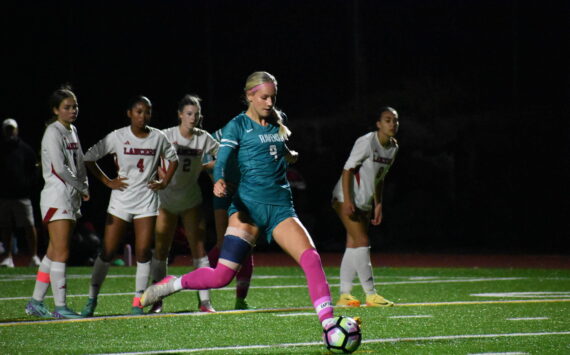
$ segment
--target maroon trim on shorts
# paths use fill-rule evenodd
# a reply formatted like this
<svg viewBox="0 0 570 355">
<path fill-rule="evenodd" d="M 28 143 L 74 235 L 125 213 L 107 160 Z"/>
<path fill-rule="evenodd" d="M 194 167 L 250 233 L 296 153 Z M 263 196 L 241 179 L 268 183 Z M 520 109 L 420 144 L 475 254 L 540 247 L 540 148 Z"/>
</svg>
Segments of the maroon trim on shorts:
<svg viewBox="0 0 570 355">
<path fill-rule="evenodd" d="M 45 224 L 49 223 L 52 217 L 53 217 L 57 210 L 57 208 L 52 208 L 54 207 L 50 208 L 49 208 L 42 222 Z"/>
</svg>

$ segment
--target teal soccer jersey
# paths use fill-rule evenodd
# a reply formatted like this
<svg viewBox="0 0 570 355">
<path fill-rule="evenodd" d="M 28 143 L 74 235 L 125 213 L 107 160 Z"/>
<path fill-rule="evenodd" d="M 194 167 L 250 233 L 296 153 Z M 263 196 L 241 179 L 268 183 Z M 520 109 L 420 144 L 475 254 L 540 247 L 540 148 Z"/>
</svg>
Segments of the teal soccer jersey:
<svg viewBox="0 0 570 355">
<path fill-rule="evenodd" d="M 278 135 L 279 124 L 272 124 L 262 126 L 255 122 L 243 112 L 227 124 L 223 130 L 223 135 L 214 170 L 214 182 L 226 177 L 227 162 L 233 151 L 237 151 L 238 163 L 241 174 L 241 179 L 238 189 L 238 195 L 241 199 L 274 205 L 292 206 L 292 196 L 290 187 L 286 177 L 287 163 L 284 157 L 286 150 L 284 139 Z"/>
<path fill-rule="evenodd" d="M 227 160 L 226 166 L 224 170 L 225 176 L 224 174 L 225 181 L 233 184 L 237 187 L 239 183 L 240 179 L 240 172 L 237 160 L 237 152 L 233 151 L 229 156 Z M 222 142 L 223 134 L 226 126 L 214 132 L 212 136 L 220 143 Z"/>
</svg>

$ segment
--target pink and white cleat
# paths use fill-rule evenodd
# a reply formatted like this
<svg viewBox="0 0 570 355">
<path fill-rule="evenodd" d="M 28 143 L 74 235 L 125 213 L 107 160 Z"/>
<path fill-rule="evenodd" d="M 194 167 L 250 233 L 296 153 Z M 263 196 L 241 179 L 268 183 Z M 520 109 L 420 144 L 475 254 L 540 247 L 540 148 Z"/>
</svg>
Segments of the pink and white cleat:
<svg viewBox="0 0 570 355">
<path fill-rule="evenodd" d="M 142 296 L 140 300 L 142 307 L 146 307 L 154 304 L 160 301 L 164 298 L 178 291 L 174 289 L 174 282 L 178 279 L 174 276 L 170 275 L 146 289 Z"/>
</svg>

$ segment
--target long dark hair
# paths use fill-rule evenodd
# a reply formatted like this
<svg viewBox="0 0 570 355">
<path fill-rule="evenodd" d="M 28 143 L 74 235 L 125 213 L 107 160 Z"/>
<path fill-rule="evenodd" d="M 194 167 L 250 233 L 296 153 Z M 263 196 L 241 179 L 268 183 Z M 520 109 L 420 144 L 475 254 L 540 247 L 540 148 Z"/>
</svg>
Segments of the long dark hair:
<svg viewBox="0 0 570 355">
<path fill-rule="evenodd" d="M 48 125 L 56 121 L 58 117 L 54 113 L 54 109 L 58 109 L 61 104 L 65 99 L 70 98 L 77 100 L 76 96 L 73 91 L 70 84 L 64 84 L 59 88 L 52 93 L 49 99 L 49 108 L 52 116 L 45 125 Z"/>
</svg>

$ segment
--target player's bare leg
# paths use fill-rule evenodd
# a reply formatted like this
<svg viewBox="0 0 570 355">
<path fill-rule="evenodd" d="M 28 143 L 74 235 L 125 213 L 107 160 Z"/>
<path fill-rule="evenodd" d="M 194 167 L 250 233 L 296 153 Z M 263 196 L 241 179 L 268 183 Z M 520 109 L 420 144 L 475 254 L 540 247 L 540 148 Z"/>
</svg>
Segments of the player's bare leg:
<svg viewBox="0 0 570 355">
<path fill-rule="evenodd" d="M 151 280 L 153 284 L 158 282 L 167 276 L 168 261 L 168 257 L 173 241 L 174 236 L 178 221 L 178 215 L 174 214 L 163 208 L 160 208 L 156 221 L 155 232 L 155 238 L 154 251 L 151 262 Z M 153 305 L 153 306 L 149 313 L 160 313 L 162 310 L 162 302 Z"/>
<path fill-rule="evenodd" d="M 142 314 L 143 310 L 140 304 L 140 298 L 147 287 L 150 274 L 151 262 L 151 250 L 155 228 L 156 220 L 156 216 L 148 216 L 150 217 L 136 218 L 133 221 L 135 236 L 135 256 L 137 263 L 135 283 L 135 292 L 132 305 L 131 314 Z"/>
<path fill-rule="evenodd" d="M 183 211 L 182 220 L 191 251 L 194 268 L 210 267 L 209 261 L 205 250 L 206 228 L 206 223 L 201 205 Z M 198 307 L 202 312 L 207 312 L 211 313 L 215 311 L 211 303 L 210 294 L 210 290 L 199 290 L 198 293 L 199 302 Z"/>
<path fill-rule="evenodd" d="M 373 307 L 386 306 L 393 306 L 394 303 L 385 299 L 377 293 L 374 283 L 372 266 L 370 256 L 370 244 L 368 232 L 370 221 L 370 213 L 358 210 L 351 216 L 342 213 L 340 203 L 334 202 L 333 207 L 347 231 L 346 238 L 346 247 L 341 264 L 340 276 L 341 282 L 340 292 L 341 294 L 337 305 L 341 306 L 358 307 L 361 303 L 351 293 L 353 284 L 351 283 L 357 274 L 363 289 L 366 294 L 366 304 Z"/>
<path fill-rule="evenodd" d="M 258 228 L 254 225 L 246 214 L 240 212 L 232 215 L 229 220 L 229 224 L 219 260 L 215 269 L 207 267 L 197 269 L 179 278 L 169 276 L 157 284 L 153 285 L 146 290 L 141 299 L 141 305 L 147 306 L 155 303 L 170 295 L 183 289 L 187 289 L 200 290 L 224 287 L 231 282 L 244 258 L 250 253 L 258 232 Z"/>
<path fill-rule="evenodd" d="M 55 309 L 52 315 L 57 318 L 81 318 L 78 314 L 68 308 L 66 302 L 66 265 L 69 255 L 69 246 L 72 233 L 75 226 L 75 221 L 66 219 L 64 220 L 57 220 L 49 222 L 47 226 L 50 241 L 48 246 L 47 255 L 51 262 L 49 277 L 51 284 L 54 297 Z"/>
<path fill-rule="evenodd" d="M 129 224 L 128 222 L 120 218 L 110 214 L 107 214 L 103 242 L 103 247 L 101 253 L 96 259 L 93 268 L 90 285 L 88 302 L 84 307 L 81 313 L 82 316 L 87 317 L 93 316 L 95 310 L 97 306 L 97 298 L 101 288 L 109 269 L 111 260 L 113 259 L 126 231 Z"/>
</svg>

